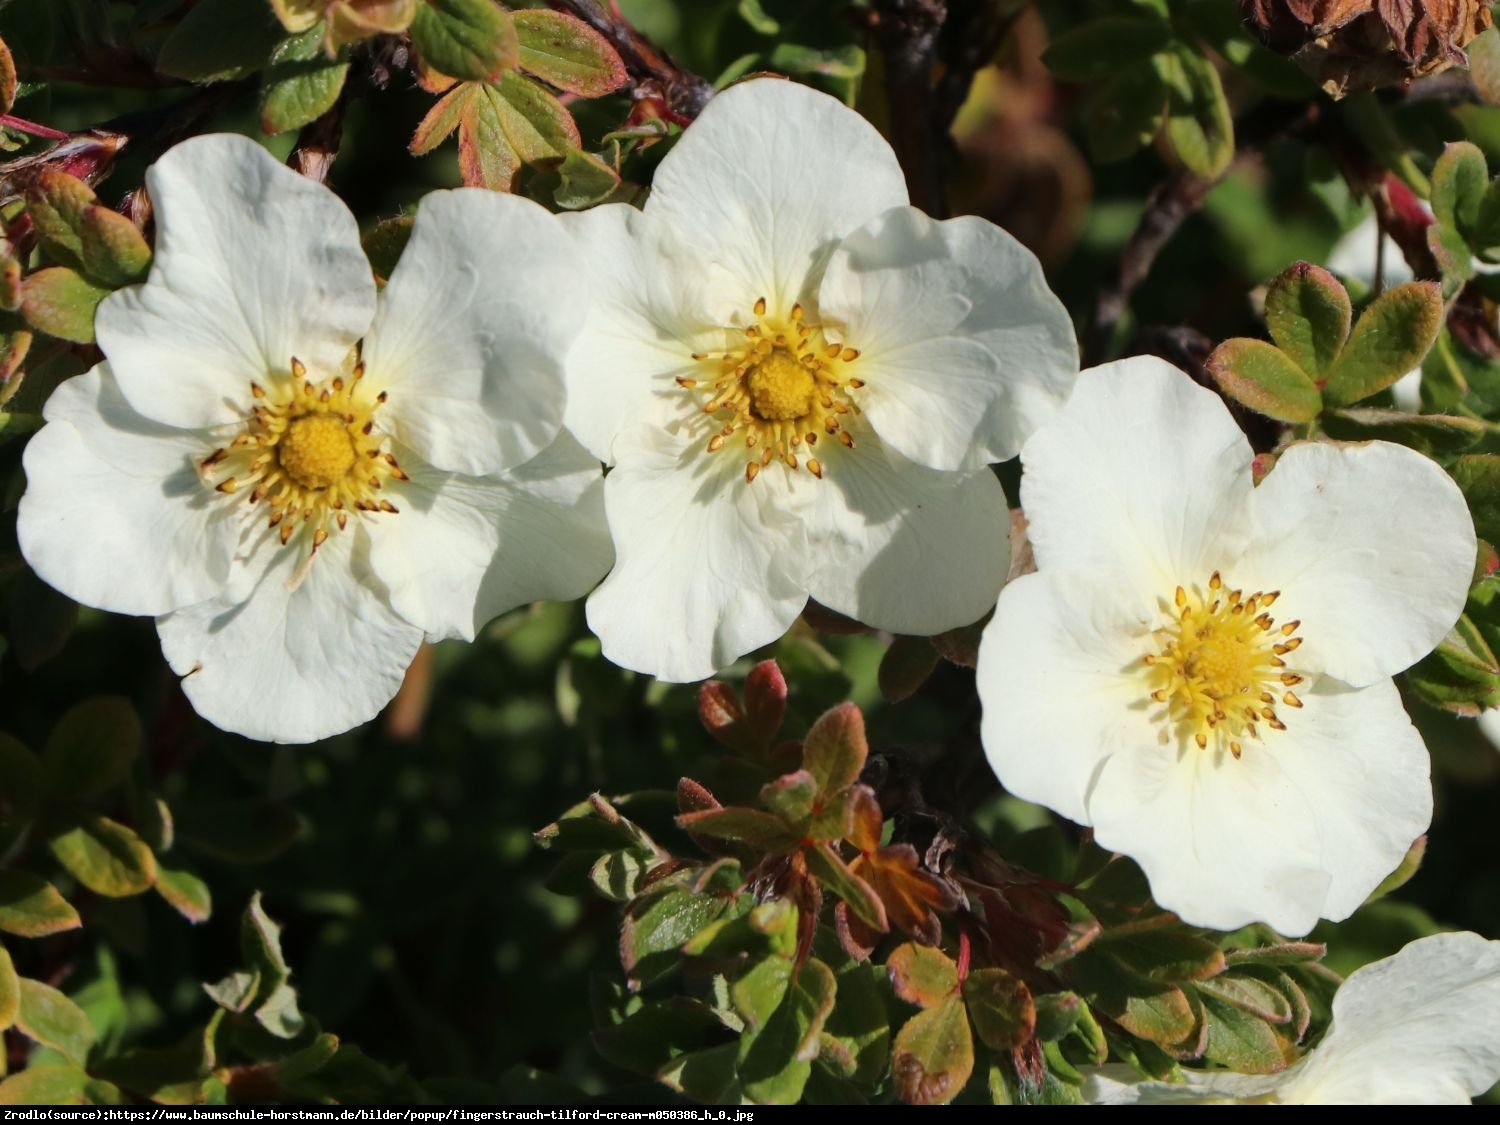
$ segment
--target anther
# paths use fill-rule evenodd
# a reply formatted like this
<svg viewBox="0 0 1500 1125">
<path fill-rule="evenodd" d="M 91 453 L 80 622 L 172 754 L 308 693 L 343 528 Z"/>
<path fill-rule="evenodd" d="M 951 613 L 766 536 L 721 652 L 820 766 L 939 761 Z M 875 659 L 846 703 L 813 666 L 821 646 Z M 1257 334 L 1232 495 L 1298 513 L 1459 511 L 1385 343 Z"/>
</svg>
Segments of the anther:
<svg viewBox="0 0 1500 1125">
<path fill-rule="evenodd" d="M 307 370 L 306 366 L 296 357 L 292 357 L 291 362 L 291 372 L 295 379 L 302 379 L 305 377 Z"/>
<path fill-rule="evenodd" d="M 1207 737 L 1204 733 L 1200 732 L 1195 735 L 1195 741 L 1200 749 L 1206 749 L 1207 745 Z"/>
<path fill-rule="evenodd" d="M 855 442 L 851 435 L 846 431 L 841 430 L 838 434 L 838 439 L 842 445 L 851 449 L 855 447 Z"/>
<path fill-rule="evenodd" d="M 1282 626 L 1280 631 L 1284 635 L 1289 636 L 1297 630 L 1301 623 L 1300 620 L 1294 620 Z"/>
<path fill-rule="evenodd" d="M 754 460 L 747 463 L 745 474 L 745 480 L 747 484 L 753 482 L 756 478 L 760 470 L 760 464 Z"/>
<path fill-rule="evenodd" d="M 677 384 L 685 389 L 694 389 L 698 384 L 698 380 L 688 377 L 680 376 L 675 379 Z"/>
<path fill-rule="evenodd" d="M 759 297 L 755 303 L 754 308 L 755 315 L 760 316 L 766 315 L 767 307 L 767 300 L 763 297 Z"/>
<path fill-rule="evenodd" d="M 843 362 L 851 362 L 858 358 L 861 353 L 859 350 L 852 347 L 846 347 L 842 349 L 841 358 Z"/>
<path fill-rule="evenodd" d="M 707 443 L 707 451 L 712 454 L 722 448 L 725 443 L 725 437 L 721 434 L 717 434 Z"/>
<path fill-rule="evenodd" d="M 1303 704 L 1297 695 L 1289 691 L 1282 696 L 1282 702 L 1287 705 L 1296 708 L 1302 708 Z"/>
<path fill-rule="evenodd" d="M 1216 570 L 1212 573 L 1209 583 L 1209 588 L 1214 591 L 1220 590 L 1222 584 L 1222 580 L 1220 572 Z"/>
<path fill-rule="evenodd" d="M 818 479 L 822 479 L 823 475 L 821 463 L 815 458 L 809 458 L 807 462 L 807 469 Z"/>
</svg>

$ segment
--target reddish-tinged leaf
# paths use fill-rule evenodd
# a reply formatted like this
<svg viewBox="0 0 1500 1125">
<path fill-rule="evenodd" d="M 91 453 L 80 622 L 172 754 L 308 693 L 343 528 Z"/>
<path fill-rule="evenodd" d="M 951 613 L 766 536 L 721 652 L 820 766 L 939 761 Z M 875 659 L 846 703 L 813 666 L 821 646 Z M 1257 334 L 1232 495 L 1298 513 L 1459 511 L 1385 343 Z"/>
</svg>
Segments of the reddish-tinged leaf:
<svg viewBox="0 0 1500 1125">
<path fill-rule="evenodd" d="M 583 21 L 564 13 L 540 9 L 516 11 L 514 21 L 520 49 L 520 67 L 560 89 L 586 97 L 598 97 L 620 88 L 629 78 L 623 62 L 606 39 Z"/>
<path fill-rule="evenodd" d="M 782 776 L 762 787 L 760 794 L 761 801 L 766 807 L 791 824 L 799 824 L 811 817 L 817 792 L 817 782 L 807 770 L 799 770 Z"/>
<path fill-rule="evenodd" d="M 466 99 L 460 112 L 459 127 L 459 158 L 461 174 L 465 185 L 505 192 L 511 191 L 521 162 L 502 129 L 487 91 L 476 86 L 476 95 Z"/>
<path fill-rule="evenodd" d="M 874 889 L 884 905 L 889 923 L 894 928 L 926 940 L 935 940 L 940 927 L 935 913 L 952 911 L 957 904 L 952 892 L 946 885 L 920 868 L 919 858 L 914 848 L 907 843 L 884 847 L 859 857 L 851 865 L 851 869 Z"/>
<path fill-rule="evenodd" d="M 898 1096 L 907 1104 L 946 1104 L 960 1093 L 971 1076 L 974 1064 L 973 1043 L 963 1003 L 956 995 L 937 1006 L 918 1013 L 903 1026 L 895 1039 L 892 1056 L 892 1075 Z"/>
<path fill-rule="evenodd" d="M 982 1043 L 994 1051 L 1008 1051 L 1019 1047 L 1033 1037 L 1036 1024 L 1036 1006 L 1031 992 L 1025 983 L 1002 968 L 990 967 L 973 970 L 963 984 L 964 999 L 975 1031 Z"/>
<path fill-rule="evenodd" d="M 804 767 L 817 779 L 819 795 L 831 795 L 857 782 L 868 754 L 863 715 L 854 703 L 845 703 L 827 711 L 816 721 L 804 740 L 803 751 Z"/>
<path fill-rule="evenodd" d="M 862 853 L 872 853 L 879 849 L 883 825 L 883 814 L 873 789 L 864 785 L 851 786 L 849 798 L 850 807 L 847 840 Z"/>
<path fill-rule="evenodd" d="M 17 75 L 12 54 L 6 44 L 0 39 L 0 113 L 8 113 L 13 106 L 18 86 Z"/>
<path fill-rule="evenodd" d="M 23 290 L 22 312 L 31 326 L 44 333 L 77 343 L 92 343 L 94 339 L 93 321 L 98 305 L 110 293 L 109 289 L 97 286 L 69 268 L 58 266 L 40 270 L 26 277 Z"/>
<path fill-rule="evenodd" d="M 866 925 L 877 931 L 885 931 L 888 927 L 885 909 L 875 891 L 849 868 L 828 844 L 819 844 L 803 851 L 809 870 L 824 886 L 843 900 Z"/>
<path fill-rule="evenodd" d="M 881 934 L 867 926 L 855 915 L 850 910 L 845 902 L 841 901 L 835 905 L 835 931 L 841 947 L 855 961 L 867 961 L 880 939 Z"/>
<path fill-rule="evenodd" d="M 679 826 L 691 833 L 739 841 L 773 854 L 777 854 L 792 850 L 801 842 L 801 837 L 776 816 L 760 810 L 738 807 L 726 807 L 677 816 Z"/>
<path fill-rule="evenodd" d="M 679 811 L 685 813 L 699 812 L 722 807 L 721 805 L 708 789 L 693 779 L 684 777 L 679 779 L 676 791 Z"/>
<path fill-rule="evenodd" d="M 775 660 L 767 660 L 756 665 L 747 676 L 744 684 L 745 716 L 751 727 L 767 746 L 774 739 L 783 722 L 787 704 L 788 688 L 784 677 Z"/>
<path fill-rule="evenodd" d="M 900 998 L 919 1007 L 928 1008 L 935 1007 L 954 994 L 959 986 L 958 966 L 941 950 L 909 941 L 895 949 L 887 959 L 886 966 L 894 992 Z"/>
<path fill-rule="evenodd" d="M 443 96 L 427 113 L 417 127 L 409 145 L 409 151 L 414 155 L 424 155 L 438 146 L 459 126 L 468 101 L 474 97 L 477 89 L 473 84 L 466 83 L 456 87 Z"/>
</svg>

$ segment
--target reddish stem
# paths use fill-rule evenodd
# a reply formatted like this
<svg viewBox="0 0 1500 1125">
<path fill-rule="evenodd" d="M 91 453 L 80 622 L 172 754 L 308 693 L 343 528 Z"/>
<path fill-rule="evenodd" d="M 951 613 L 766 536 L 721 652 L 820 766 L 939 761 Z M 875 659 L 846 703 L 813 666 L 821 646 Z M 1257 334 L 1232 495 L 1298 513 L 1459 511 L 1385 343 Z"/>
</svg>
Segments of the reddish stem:
<svg viewBox="0 0 1500 1125">
<path fill-rule="evenodd" d="M 71 134 L 9 114 L 0 114 L 0 125 L 26 134 L 57 141 L 64 141 L 70 139 Z"/>
<path fill-rule="evenodd" d="M 957 971 L 958 981 L 961 986 L 965 982 L 969 973 L 971 954 L 971 945 L 966 926 L 959 929 L 959 946 L 957 962 Z"/>
</svg>

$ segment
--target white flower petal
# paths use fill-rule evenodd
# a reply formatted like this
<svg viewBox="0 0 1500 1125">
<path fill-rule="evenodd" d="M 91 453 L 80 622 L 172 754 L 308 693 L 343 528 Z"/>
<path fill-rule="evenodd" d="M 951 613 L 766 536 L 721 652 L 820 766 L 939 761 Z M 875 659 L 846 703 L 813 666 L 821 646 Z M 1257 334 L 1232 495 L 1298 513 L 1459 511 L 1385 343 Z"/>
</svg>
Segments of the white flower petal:
<svg viewBox="0 0 1500 1125">
<path fill-rule="evenodd" d="M 1320 807 L 1329 795 L 1303 790 L 1282 765 L 1280 754 L 1265 753 L 1257 743 L 1247 745 L 1239 761 L 1224 752 L 1154 742 L 1108 756 L 1086 803 L 1099 845 L 1134 858 L 1147 875 L 1155 901 L 1193 925 L 1228 931 L 1258 921 L 1288 935 L 1303 935 L 1318 922 L 1328 895 L 1332 878 L 1324 868 L 1321 842 L 1310 827 L 1319 824 Z"/>
<path fill-rule="evenodd" d="M 548 449 L 519 469 L 489 477 L 469 477 L 439 472 L 413 458 L 400 458 L 413 480 L 394 483 L 388 490 L 400 511 L 371 529 L 371 559 L 374 570 L 389 589 L 392 607 L 405 619 L 423 628 L 430 640 L 458 637 L 469 641 L 489 621 L 511 608 L 539 599 L 570 600 L 586 594 L 608 571 L 613 555 L 604 517 L 603 482 L 599 462 L 567 434 L 561 434 Z"/>
<path fill-rule="evenodd" d="M 1378 253 L 1380 258 L 1383 285 L 1387 288 L 1414 280 L 1414 275 L 1401 249 L 1391 237 L 1386 234 L 1380 246 L 1381 234 L 1377 217 L 1373 212 L 1342 237 L 1330 252 L 1327 268 L 1336 274 L 1359 281 L 1367 286 L 1374 286 Z"/>
<path fill-rule="evenodd" d="M 821 482 L 802 469 L 793 475 L 798 488 L 811 501 L 806 515 L 809 552 L 808 593 L 823 605 L 872 627 L 910 635 L 928 636 L 977 621 L 994 605 L 1009 565 L 1009 520 L 1003 489 L 988 468 L 962 473 L 941 472 L 914 464 L 871 435 L 862 436 L 856 449 L 830 448 Z M 755 486 L 780 484 L 773 478 Z"/>
<path fill-rule="evenodd" d="M 170 150 L 146 174 L 158 224 L 155 257 L 147 284 L 118 291 L 103 302 L 96 317 L 97 338 L 129 402 L 141 415 L 173 426 L 204 427 L 240 421 L 248 414 L 249 384 L 289 370 L 294 355 L 318 377 L 333 373 L 371 322 L 375 305 L 375 287 L 352 214 L 330 190 L 287 169 L 251 140 L 231 134 L 189 139 Z"/>
<path fill-rule="evenodd" d="M 1125 673 L 1139 649 L 1113 603 L 1071 583 L 1056 584 L 1046 572 L 1019 577 L 1002 590 L 994 616 L 983 632 L 976 679 L 983 706 L 982 739 L 989 761 L 1005 788 L 1024 799 L 1043 804 L 1078 823 L 1089 824 L 1085 800 L 1098 768 L 1111 753 L 1129 753 L 1155 744 L 1155 732 L 1139 704 L 1144 691 L 1141 678 Z"/>
<path fill-rule="evenodd" d="M 1394 684 L 1388 679 L 1354 691 L 1327 679 L 1308 692 L 1299 688 L 1303 709 L 1277 708 L 1289 728 L 1284 732 L 1264 731 L 1264 742 L 1246 744 L 1244 758 L 1263 753 L 1273 755 L 1285 775 L 1316 804 L 1315 817 L 1300 826 L 1301 835 L 1320 845 L 1320 866 L 1331 878 L 1321 916 L 1336 921 L 1349 916 L 1400 863 L 1414 840 L 1429 828 L 1432 812 L 1429 757 L 1421 737 L 1406 714 Z"/>
<path fill-rule="evenodd" d="M 1477 721 L 1480 732 L 1495 749 L 1500 749 L 1500 709 L 1491 708 L 1484 711 L 1479 717 Z"/>
<path fill-rule="evenodd" d="M 785 313 L 796 300 L 812 308 L 822 268 L 840 238 L 879 213 L 908 202 L 904 178 L 892 149 L 869 122 L 834 98 L 789 81 L 766 77 L 740 83 L 715 96 L 658 167 L 645 211 L 693 235 L 699 253 L 755 287 L 778 310 Z"/>
<path fill-rule="evenodd" d="M 1282 1085 L 1282 1101 L 1306 1104 L 1466 1104 L 1500 1078 L 1500 944 L 1471 933 L 1445 933 L 1413 941 L 1395 955 L 1353 972 L 1334 997 L 1332 1028 L 1294 1080 Z"/>
<path fill-rule="evenodd" d="M 553 216 L 531 200 L 477 189 L 434 192 L 423 199 L 409 242 L 379 301 L 379 308 L 362 351 L 371 383 L 392 396 L 381 417 L 397 439 L 439 469 L 479 476 L 521 466 L 550 444 L 561 427 L 565 395 L 563 361 L 581 326 L 589 303 L 588 278 L 571 240 Z"/>
<path fill-rule="evenodd" d="M 1224 568 L 1241 553 L 1249 535 L 1252 449 L 1219 398 L 1161 359 L 1143 355 L 1084 371 L 1066 407 L 1029 441 L 1023 452 L 1022 502 L 1038 567 L 1090 575 L 1089 581 L 1117 587 L 1120 597 L 1134 599 L 1146 610 L 1184 581 L 1206 583 L 1214 569 Z"/>
<path fill-rule="evenodd" d="M 568 358 L 568 400 L 564 418 L 569 429 L 600 461 L 613 462 L 612 444 L 617 434 L 642 423 L 671 428 L 702 405 L 673 380 L 701 376 L 701 365 L 690 358 L 696 350 L 723 350 L 724 327 L 751 308 L 756 298 L 751 289 L 706 264 L 672 228 L 624 204 L 613 204 L 561 216 L 594 271 L 595 298 L 584 329 Z"/>
<path fill-rule="evenodd" d="M 305 556 L 297 548 L 264 547 L 249 560 L 254 567 L 265 566 L 247 600 L 238 604 L 227 598 L 213 599 L 158 618 L 157 626 L 164 653 L 198 714 L 223 729 L 265 741 L 304 743 L 338 734 L 374 717 L 395 694 L 422 640 L 422 630 L 404 621 L 390 607 L 369 567 L 366 531 L 358 526 L 331 536 L 319 551 L 301 584 L 290 590 L 290 580 Z"/>
<path fill-rule="evenodd" d="M 53 393 L 44 411 L 49 423 L 29 441 L 23 457 L 29 485 L 20 505 L 18 531 L 22 552 L 40 577 L 73 599 L 95 607 L 128 614 L 155 615 L 211 597 L 225 584 L 239 524 L 232 502 L 202 485 L 193 461 L 212 451 L 211 441 L 198 432 L 169 428 L 139 416 L 126 402 L 107 365 L 63 382 Z"/>
<path fill-rule="evenodd" d="M 972 468 L 1014 457 L 1031 434 L 1063 405 L 1078 376 L 1078 350 L 1070 317 L 1047 285 L 1036 257 L 1002 229 L 978 217 L 965 217 L 938 222 L 907 206 L 883 213 L 843 240 L 830 261 L 818 298 L 821 320 L 832 336 L 860 350 L 856 374 L 868 384 L 859 394 L 860 407 L 883 440 L 912 460 L 937 469 Z"/>
<path fill-rule="evenodd" d="M 1277 1075 L 1245 1075 L 1224 1071 L 1196 1071 L 1184 1069 L 1182 1083 L 1144 1080 L 1130 1065 L 1116 1064 L 1084 1069 L 1085 1078 L 1080 1090 L 1085 1105 L 1193 1105 L 1251 1103 L 1274 1100 L 1275 1093 L 1300 1063 Z"/>
<path fill-rule="evenodd" d="M 1287 450 L 1255 492 L 1251 505 L 1254 541 L 1232 581 L 1281 591 L 1276 620 L 1300 620 L 1304 642 L 1297 663 L 1362 687 L 1408 667 L 1437 646 L 1462 612 L 1474 566 L 1476 543 L 1472 522 L 1460 490 L 1448 475 L 1421 454 L 1387 442 L 1357 444 L 1302 443 Z"/>
<path fill-rule="evenodd" d="M 743 465 L 729 458 L 705 455 L 700 441 L 648 427 L 622 434 L 615 444 L 620 463 L 605 479 L 606 511 L 617 554 L 615 569 L 587 601 L 588 624 L 601 640 L 604 654 L 616 664 L 677 683 L 706 678 L 745 654 L 782 636 L 806 603 L 806 587 L 796 569 L 807 554 L 800 522 L 789 518 L 770 489 L 744 485 L 739 476 Z"/>
</svg>

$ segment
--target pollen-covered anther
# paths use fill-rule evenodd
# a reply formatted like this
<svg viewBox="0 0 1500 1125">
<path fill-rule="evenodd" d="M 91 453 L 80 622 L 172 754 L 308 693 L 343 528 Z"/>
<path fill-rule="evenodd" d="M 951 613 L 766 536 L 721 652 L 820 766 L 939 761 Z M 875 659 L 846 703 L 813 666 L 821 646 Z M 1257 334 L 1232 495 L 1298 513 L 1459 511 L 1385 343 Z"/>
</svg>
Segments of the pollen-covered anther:
<svg viewBox="0 0 1500 1125">
<path fill-rule="evenodd" d="M 859 410 L 848 398 L 849 392 L 866 384 L 848 376 L 847 365 L 858 359 L 859 349 L 825 340 L 821 326 L 808 321 L 808 309 L 798 302 L 782 313 L 772 310 L 767 298 L 759 298 L 752 309 L 755 322 L 734 333 L 744 341 L 721 352 L 694 351 L 691 360 L 703 365 L 703 375 L 680 375 L 674 379 L 681 388 L 707 393 L 697 410 L 722 422 L 722 428 L 705 441 L 705 452 L 718 454 L 735 434 L 743 432 L 745 449 L 761 448 L 760 460 L 747 463 L 745 482 L 753 482 L 763 468 L 777 460 L 794 472 L 806 469 L 817 479 L 823 479 L 826 464 L 819 458 L 799 456 L 805 446 L 815 446 L 820 434 L 837 437 L 847 449 L 855 446 L 844 427 L 846 418 Z"/>
<path fill-rule="evenodd" d="M 371 395 L 362 382 L 365 366 L 352 356 L 344 372 L 314 383 L 300 359 L 290 360 L 290 379 L 272 379 L 249 386 L 254 405 L 243 429 L 228 445 L 214 450 L 198 463 L 206 481 L 218 492 L 232 495 L 249 488 L 248 504 L 265 507 L 267 522 L 284 546 L 304 530 L 309 531 L 309 556 L 328 540 L 330 526 L 343 530 L 348 526 L 348 511 L 395 514 L 398 509 L 388 501 L 376 502 L 372 497 L 389 479 L 410 480 L 376 426 L 375 414 L 387 395 Z"/>
<path fill-rule="evenodd" d="M 1161 608 L 1167 623 L 1152 634 L 1157 651 L 1142 656 L 1150 701 L 1166 706 L 1161 718 L 1172 725 L 1181 737 L 1190 737 L 1201 750 L 1212 746 L 1240 759 L 1247 740 L 1260 738 L 1257 723 L 1264 723 L 1272 730 L 1287 729 L 1276 710 L 1278 705 L 1301 709 L 1303 700 L 1287 688 L 1302 683 L 1302 675 L 1285 671 L 1283 656 L 1300 647 L 1299 620 L 1278 625 L 1266 610 L 1277 598 L 1280 592 L 1245 594 L 1239 589 L 1226 589 L 1222 576 L 1214 571 L 1205 586 L 1178 586 Z"/>
</svg>

